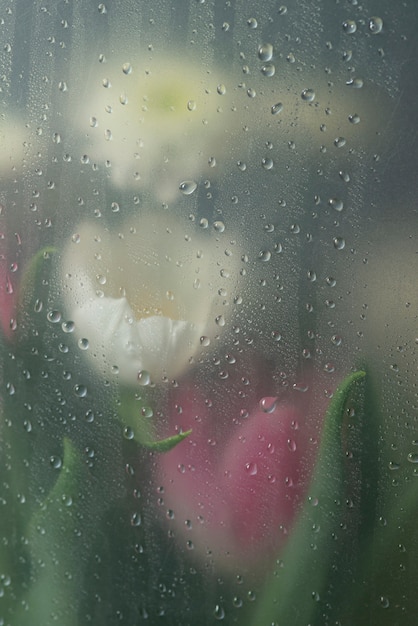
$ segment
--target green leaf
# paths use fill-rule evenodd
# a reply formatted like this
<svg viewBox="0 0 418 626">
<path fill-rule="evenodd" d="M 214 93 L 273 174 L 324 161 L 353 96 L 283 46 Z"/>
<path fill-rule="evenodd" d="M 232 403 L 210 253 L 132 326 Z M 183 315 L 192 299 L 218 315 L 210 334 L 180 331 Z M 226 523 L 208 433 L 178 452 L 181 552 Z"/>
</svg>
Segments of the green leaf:
<svg viewBox="0 0 418 626">
<path fill-rule="evenodd" d="M 84 527 L 81 511 L 80 500 L 86 478 L 86 469 L 78 450 L 69 439 L 64 439 L 63 464 L 56 482 L 42 506 L 32 515 L 27 532 L 28 546 L 31 558 L 31 581 L 28 593 L 14 622 L 20 626 L 32 626 L 38 623 L 47 626 L 59 623 L 62 626 L 78 626 L 78 608 L 82 591 L 82 564 L 84 555 L 89 547 L 85 545 L 86 539 L 82 531 Z"/>
<path fill-rule="evenodd" d="M 172 449 L 186 438 L 191 434 L 192 430 L 189 430 L 169 437 L 165 439 L 149 442 L 143 441 L 142 445 L 147 448 L 157 452 L 166 452 Z"/>
<path fill-rule="evenodd" d="M 338 564 L 339 543 L 335 539 L 339 534 L 345 511 L 343 507 L 345 490 L 345 456 L 342 444 L 342 431 L 347 404 L 360 380 L 365 376 L 365 371 L 356 371 L 346 377 L 334 393 L 324 420 L 321 444 L 308 496 L 281 557 L 281 567 L 275 572 L 267 583 L 263 592 L 258 599 L 257 607 L 251 623 L 254 626 L 272 626 L 272 624 L 303 626 L 316 624 L 321 625 L 325 622 L 321 611 L 323 607 L 323 595 L 328 587 L 333 585 L 335 576 L 334 569 Z"/>
<path fill-rule="evenodd" d="M 148 399 L 144 397 L 138 398 L 126 392 L 122 394 L 118 412 L 119 418 L 126 428 L 131 429 L 133 436 L 133 440 L 140 445 L 150 450 L 163 453 L 169 451 L 184 440 L 192 432 L 190 430 L 176 434 L 160 440 L 156 439 L 155 429 L 152 417 L 145 416 L 152 413 L 149 404 Z"/>
</svg>

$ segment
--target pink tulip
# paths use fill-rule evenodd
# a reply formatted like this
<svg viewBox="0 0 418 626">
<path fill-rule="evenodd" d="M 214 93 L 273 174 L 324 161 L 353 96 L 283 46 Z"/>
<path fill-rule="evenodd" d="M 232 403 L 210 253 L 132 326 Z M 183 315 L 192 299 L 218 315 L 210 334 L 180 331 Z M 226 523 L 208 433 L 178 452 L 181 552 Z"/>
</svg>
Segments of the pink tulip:
<svg viewBox="0 0 418 626">
<path fill-rule="evenodd" d="M 5 237 L 4 233 L 0 233 L 0 325 L 1 333 L 7 340 L 11 340 L 16 323 L 16 296 L 14 282 L 11 275 L 11 269 L 17 268 L 17 264 L 11 265 L 8 259 Z"/>
<path fill-rule="evenodd" d="M 162 489 L 165 512 L 180 544 L 217 566 L 229 569 L 248 566 L 252 569 L 271 557 L 277 557 L 278 552 L 285 542 L 307 490 L 314 454 L 313 445 L 309 441 L 312 428 L 305 426 L 305 418 L 302 407 L 279 403 L 276 398 L 265 397 L 252 409 L 247 417 L 232 418 L 239 413 L 233 400 L 228 407 L 223 403 L 221 414 L 207 404 L 198 393 L 185 389 L 180 395 L 180 400 L 170 418 L 171 426 L 179 430 L 193 429 L 191 435 L 169 452 L 158 457 L 158 479 Z"/>
</svg>

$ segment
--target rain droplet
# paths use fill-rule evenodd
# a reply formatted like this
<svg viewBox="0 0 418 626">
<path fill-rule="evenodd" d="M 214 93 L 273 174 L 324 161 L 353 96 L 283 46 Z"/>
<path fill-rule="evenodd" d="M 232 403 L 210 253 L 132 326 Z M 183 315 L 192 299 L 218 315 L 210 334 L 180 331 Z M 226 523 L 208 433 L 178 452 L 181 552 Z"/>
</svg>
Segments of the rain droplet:
<svg viewBox="0 0 418 626">
<path fill-rule="evenodd" d="M 346 144 L 346 139 L 343 137 L 337 137 L 334 141 L 334 145 L 338 148 L 344 147 Z"/>
<path fill-rule="evenodd" d="M 412 463 L 414 464 L 418 463 L 418 453 L 409 453 L 407 457 L 407 460 Z"/>
<path fill-rule="evenodd" d="M 269 61 L 272 59 L 273 55 L 273 48 L 272 44 L 268 43 L 267 43 L 260 46 L 258 52 L 258 56 L 260 60 L 265 61 Z"/>
<path fill-rule="evenodd" d="M 358 124 L 360 121 L 360 117 L 359 115 L 355 113 L 356 114 L 350 114 L 348 117 L 349 121 L 353 124 Z"/>
<path fill-rule="evenodd" d="M 312 89 L 306 89 L 302 91 L 301 96 L 302 100 L 306 101 L 307 102 L 312 102 L 315 98 L 315 91 Z"/>
<path fill-rule="evenodd" d="M 263 65 L 261 69 L 262 74 L 267 77 L 271 77 L 274 76 L 275 72 L 275 65 L 271 63 L 270 63 Z"/>
<path fill-rule="evenodd" d="M 259 252 L 259 260 L 263 262 L 268 262 L 271 258 L 271 252 L 268 250 L 264 250 Z"/>
<path fill-rule="evenodd" d="M 220 315 L 215 318 L 215 320 L 216 324 L 221 327 L 225 326 L 225 319 L 223 315 Z"/>
<path fill-rule="evenodd" d="M 254 18 L 249 18 L 247 21 L 247 23 L 248 27 L 252 29 L 256 29 L 258 25 L 258 23 L 256 19 Z"/>
<path fill-rule="evenodd" d="M 226 93 L 226 88 L 224 84 L 219 84 L 217 87 L 217 93 L 220 95 L 225 95 Z"/>
<path fill-rule="evenodd" d="M 198 186 L 196 182 L 192 180 L 187 180 L 189 181 L 184 181 L 180 184 L 179 189 L 183 194 L 187 196 L 193 194 L 197 188 L 197 186 Z"/>
<path fill-rule="evenodd" d="M 265 170 L 271 170 L 274 166 L 274 164 L 273 159 L 269 158 L 270 157 L 266 157 L 262 159 L 262 165 Z"/>
<path fill-rule="evenodd" d="M 283 104 L 280 102 L 273 105 L 272 105 L 271 109 L 271 113 L 274 115 L 278 114 L 279 113 L 283 110 Z"/>
<path fill-rule="evenodd" d="M 78 341 L 78 345 L 81 350 L 87 350 L 89 347 L 89 342 L 87 338 L 82 338 Z"/>
<path fill-rule="evenodd" d="M 345 239 L 341 237 L 335 237 L 333 240 L 333 244 L 336 250 L 343 250 L 345 247 Z"/>
<path fill-rule="evenodd" d="M 249 462 L 245 464 L 245 469 L 247 473 L 251 476 L 253 476 L 257 475 L 258 469 L 257 464 L 253 462 Z"/>
<path fill-rule="evenodd" d="M 200 342 L 202 346 L 206 347 L 210 345 L 210 338 L 206 336 L 201 336 L 200 338 Z"/>
<path fill-rule="evenodd" d="M 379 17 L 371 17 L 369 20 L 368 27 L 371 34 L 380 34 L 383 28 L 383 20 Z"/>
<path fill-rule="evenodd" d="M 344 32 L 348 34 L 352 34 L 356 32 L 357 28 L 357 25 L 355 21 L 350 19 L 351 20 L 345 20 L 343 23 L 343 28 Z"/>
<path fill-rule="evenodd" d="M 86 386 L 81 384 L 78 384 L 74 386 L 74 392 L 77 397 L 81 398 L 85 398 L 87 395 L 87 388 Z"/>
<path fill-rule="evenodd" d="M 266 413 L 272 413 L 276 409 L 278 397 L 265 397 L 260 400 L 259 405 L 262 411 Z"/>
<path fill-rule="evenodd" d="M 51 456 L 50 459 L 50 464 L 53 469 L 61 469 L 62 465 L 62 460 L 60 457 L 56 456 Z"/>
<path fill-rule="evenodd" d="M 75 325 L 73 321 L 66 321 L 68 322 L 63 322 L 61 327 L 62 327 L 63 332 L 68 333 L 70 333 L 74 331 Z"/>
<path fill-rule="evenodd" d="M 336 198 L 331 198 L 328 202 L 329 205 L 334 209 L 339 212 L 340 212 L 343 210 L 344 206 L 343 202 L 340 199 Z"/>
<path fill-rule="evenodd" d="M 225 231 L 225 224 L 221 221 L 215 221 L 213 225 L 213 227 L 217 232 L 222 233 Z"/>
<path fill-rule="evenodd" d="M 131 74 L 132 70 L 132 67 L 130 63 L 129 62 L 122 64 L 122 69 L 123 73 L 127 75 Z"/>
<path fill-rule="evenodd" d="M 141 386 L 146 386 L 150 385 L 151 381 L 151 377 L 149 372 L 145 370 L 141 370 L 138 374 L 137 378 L 138 382 Z"/>
<path fill-rule="evenodd" d="M 61 321 L 61 314 L 59 311 L 55 310 L 51 311 L 50 310 L 47 314 L 47 318 L 49 322 L 53 323 L 57 323 Z"/>
</svg>

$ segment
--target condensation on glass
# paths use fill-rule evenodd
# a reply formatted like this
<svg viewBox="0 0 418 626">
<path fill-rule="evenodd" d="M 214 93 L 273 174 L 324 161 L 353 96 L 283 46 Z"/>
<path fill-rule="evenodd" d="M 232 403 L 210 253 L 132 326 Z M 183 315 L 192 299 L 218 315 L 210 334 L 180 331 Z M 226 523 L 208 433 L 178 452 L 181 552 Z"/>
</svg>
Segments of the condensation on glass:
<svg viewBox="0 0 418 626">
<path fill-rule="evenodd" d="M 415 176 L 417 154 L 415 118 L 418 10 L 414 2 L 327 0 L 253 3 L 221 0 L 86 2 L 9 0 L 0 7 L 0 405 L 0 625 L 237 624 L 244 626 L 351 624 L 413 624 L 417 613 L 418 539 L 416 527 L 418 466 L 417 405 L 417 218 Z"/>
</svg>

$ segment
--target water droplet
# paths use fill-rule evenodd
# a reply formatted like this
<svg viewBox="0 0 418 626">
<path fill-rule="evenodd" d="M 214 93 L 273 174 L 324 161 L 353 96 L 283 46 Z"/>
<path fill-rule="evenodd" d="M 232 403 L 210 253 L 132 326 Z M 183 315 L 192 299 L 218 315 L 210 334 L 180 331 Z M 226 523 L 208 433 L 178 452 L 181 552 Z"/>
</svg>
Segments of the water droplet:
<svg viewBox="0 0 418 626">
<path fill-rule="evenodd" d="M 247 24 L 249 28 L 254 29 L 256 29 L 258 25 L 258 23 L 256 19 L 252 17 L 247 20 Z"/>
<path fill-rule="evenodd" d="M 371 17 L 369 20 L 368 27 L 371 34 L 380 34 L 383 28 L 383 20 L 379 17 Z"/>
<path fill-rule="evenodd" d="M 418 453 L 409 453 L 407 457 L 407 460 L 412 463 L 414 464 L 418 463 Z"/>
<path fill-rule="evenodd" d="M 302 91 L 301 96 L 302 100 L 306 101 L 307 102 L 312 102 L 315 98 L 315 91 L 312 89 L 306 89 Z"/>
<path fill-rule="evenodd" d="M 217 93 L 220 95 L 225 95 L 226 93 L 226 88 L 224 84 L 219 84 L 217 87 Z"/>
<path fill-rule="evenodd" d="M 380 602 L 380 606 L 384 609 L 385 609 L 389 608 L 390 604 L 389 600 L 387 597 L 381 596 L 379 600 Z"/>
<path fill-rule="evenodd" d="M 271 413 L 275 411 L 277 404 L 278 397 L 264 397 L 260 400 L 259 405 L 262 411 L 266 413 Z"/>
<path fill-rule="evenodd" d="M 129 62 L 122 64 L 122 70 L 125 75 L 128 75 L 132 73 L 132 67 L 130 63 Z"/>
<path fill-rule="evenodd" d="M 132 428 L 128 426 L 126 426 L 123 431 L 123 435 L 125 439 L 129 440 L 133 440 L 134 438 L 134 432 Z"/>
<path fill-rule="evenodd" d="M 350 19 L 351 20 L 345 20 L 343 23 L 343 28 L 344 32 L 348 34 L 352 34 L 356 32 L 357 28 L 357 25 L 355 21 Z"/>
<path fill-rule="evenodd" d="M 216 232 L 223 233 L 225 230 L 225 224 L 221 221 L 215 221 L 213 225 L 213 227 Z"/>
<path fill-rule="evenodd" d="M 58 456 L 51 456 L 50 459 L 50 464 L 53 469 L 61 469 L 62 465 L 62 459 Z"/>
<path fill-rule="evenodd" d="M 278 114 L 279 113 L 283 110 L 283 104 L 280 102 L 273 105 L 272 105 L 271 109 L 271 113 L 274 115 Z"/>
<path fill-rule="evenodd" d="M 343 210 L 344 206 L 343 202 L 340 199 L 336 198 L 331 198 L 328 202 L 329 205 L 334 209 L 339 212 L 340 212 Z"/>
<path fill-rule="evenodd" d="M 260 60 L 265 61 L 269 61 L 272 59 L 273 55 L 273 48 L 272 44 L 268 43 L 261 45 L 258 50 L 258 56 Z"/>
<path fill-rule="evenodd" d="M 249 462 L 245 464 L 245 469 L 247 473 L 251 476 L 253 476 L 257 475 L 258 469 L 257 464 L 254 462 Z"/>
<path fill-rule="evenodd" d="M 287 12 L 287 7 L 285 5 L 281 5 L 278 10 L 278 14 L 281 15 L 285 15 Z"/>
<path fill-rule="evenodd" d="M 63 332 L 67 333 L 71 333 L 74 331 L 75 325 L 73 321 L 66 321 L 68 322 L 63 322 L 61 327 L 62 327 Z"/>
<path fill-rule="evenodd" d="M 197 106 L 195 101 L 193 100 L 189 100 L 187 104 L 187 109 L 191 112 L 196 110 L 196 106 Z"/>
<path fill-rule="evenodd" d="M 149 372 L 145 370 L 141 370 L 138 374 L 137 378 L 138 382 L 141 386 L 146 386 L 150 385 L 151 381 L 151 377 Z"/>
<path fill-rule="evenodd" d="M 82 338 L 78 341 L 78 345 L 81 350 L 87 350 L 89 347 L 89 342 L 87 338 Z"/>
<path fill-rule="evenodd" d="M 346 83 L 347 86 L 358 89 L 362 88 L 364 83 L 363 79 L 359 78 L 355 78 L 348 80 Z"/>
<path fill-rule="evenodd" d="M 273 159 L 265 157 L 265 158 L 262 159 L 262 165 L 265 170 L 271 170 L 274 166 L 274 164 Z"/>
<path fill-rule="evenodd" d="M 337 148 L 341 148 L 345 146 L 346 144 L 346 139 L 343 137 L 338 137 L 334 140 L 334 144 Z"/>
<path fill-rule="evenodd" d="M 360 121 L 360 117 L 358 114 L 354 113 L 355 114 L 350 114 L 348 117 L 349 121 L 353 124 L 358 124 Z"/>
<path fill-rule="evenodd" d="M 136 512 L 132 514 L 131 519 L 131 526 L 136 527 L 140 526 L 142 521 L 141 515 L 138 513 Z"/>
<path fill-rule="evenodd" d="M 182 193 L 187 196 L 193 194 L 197 188 L 197 186 L 198 186 L 196 182 L 191 180 L 187 180 L 189 181 L 184 181 L 180 184 L 179 188 Z"/>
<path fill-rule="evenodd" d="M 271 63 L 270 63 L 263 65 L 261 69 L 262 74 L 267 77 L 271 77 L 274 76 L 275 72 L 275 65 Z"/>
<path fill-rule="evenodd" d="M 342 237 L 335 237 L 333 240 L 333 244 L 336 250 L 343 250 L 345 247 L 345 239 Z"/>
<path fill-rule="evenodd" d="M 268 250 L 263 250 L 265 251 L 260 251 L 258 257 L 260 261 L 264 262 L 268 262 L 271 258 L 271 252 Z"/>
<path fill-rule="evenodd" d="M 206 336 L 201 336 L 200 338 L 200 342 L 202 346 L 207 347 L 210 345 L 210 338 Z"/>
<path fill-rule="evenodd" d="M 81 398 L 85 398 L 87 395 L 87 388 L 86 386 L 81 384 L 78 384 L 74 386 L 74 392 L 77 397 Z"/>
<path fill-rule="evenodd" d="M 216 324 L 221 327 L 225 326 L 225 319 L 223 315 L 220 315 L 215 318 L 215 320 Z"/>
<path fill-rule="evenodd" d="M 59 311 L 55 310 L 51 311 L 50 310 L 47 314 L 47 318 L 49 322 L 54 323 L 59 323 L 61 320 L 61 314 Z"/>
</svg>

